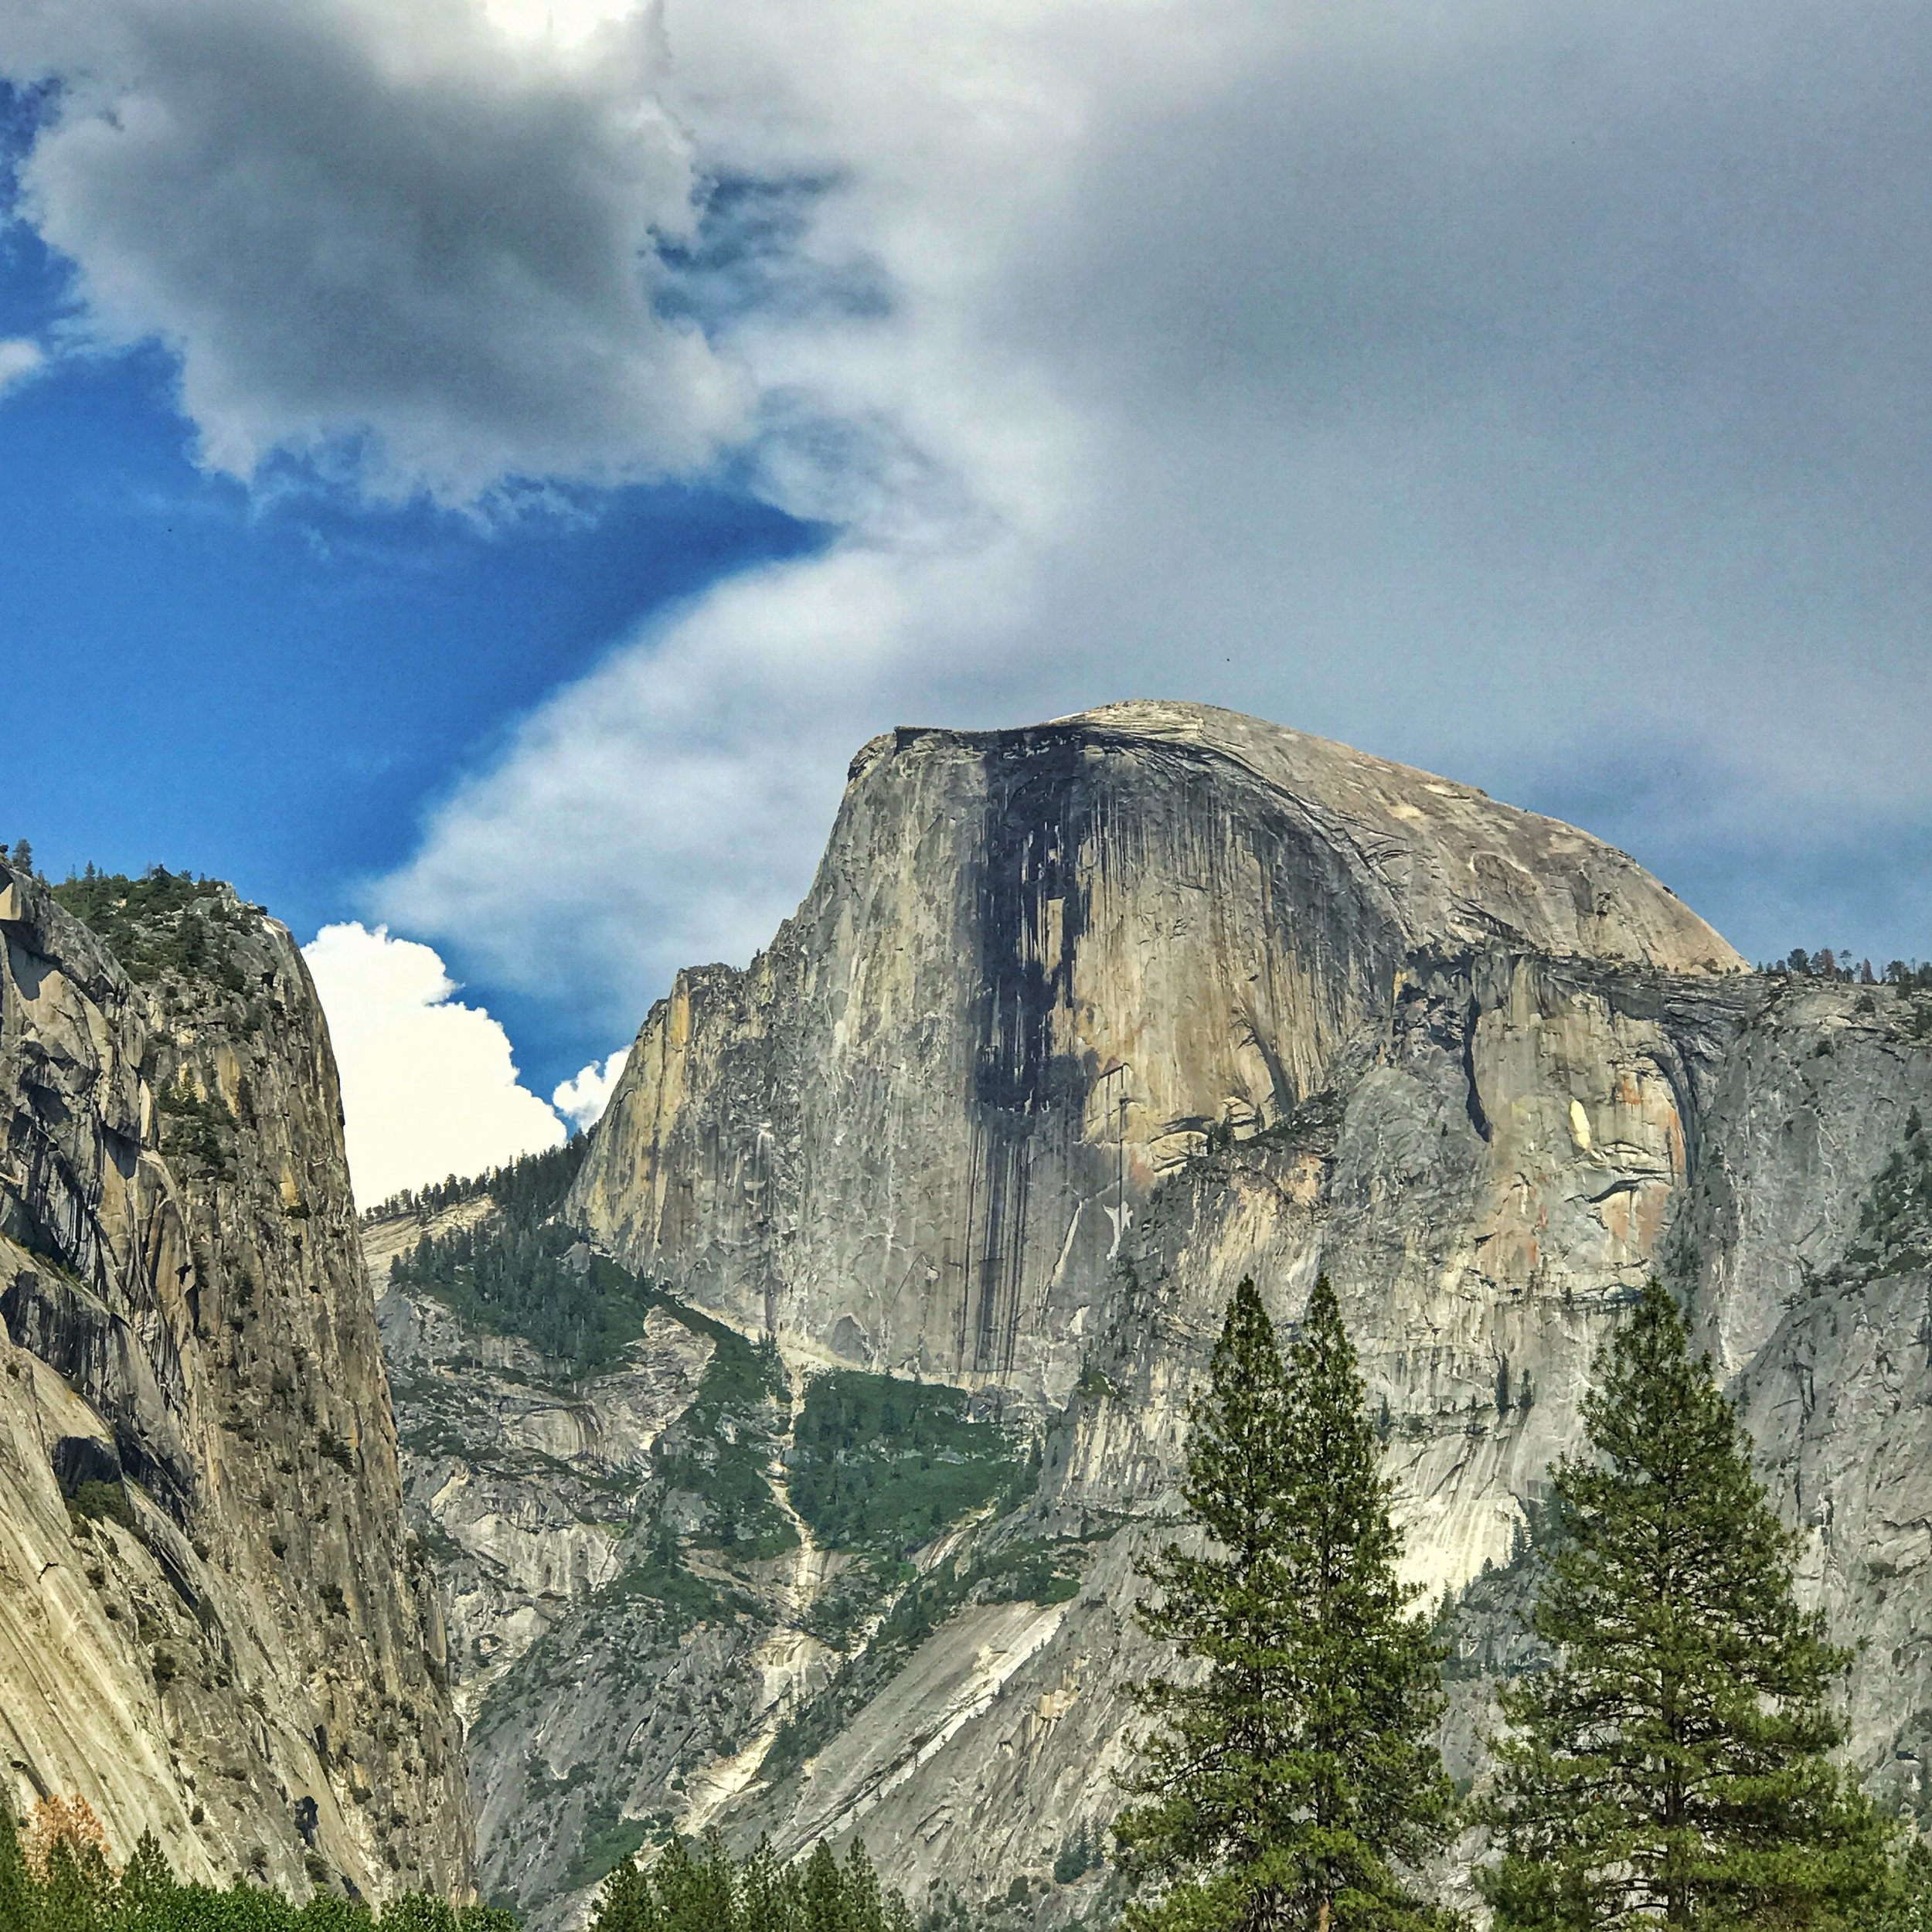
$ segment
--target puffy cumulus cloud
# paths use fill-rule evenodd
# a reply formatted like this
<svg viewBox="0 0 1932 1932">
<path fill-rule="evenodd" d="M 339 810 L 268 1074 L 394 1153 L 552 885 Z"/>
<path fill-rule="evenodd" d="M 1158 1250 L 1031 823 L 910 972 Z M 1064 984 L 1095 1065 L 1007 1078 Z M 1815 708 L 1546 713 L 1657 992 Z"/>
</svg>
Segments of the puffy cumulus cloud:
<svg viewBox="0 0 1932 1932">
<path fill-rule="evenodd" d="M 56 106 L 21 167 L 22 209 L 43 237 L 75 264 L 84 333 L 107 345 L 158 338 L 179 356 L 182 398 L 209 465 L 247 478 L 276 451 L 300 452 L 384 496 L 426 491 L 447 502 L 471 502 L 519 478 L 614 482 L 702 467 L 744 422 L 743 378 L 663 301 L 662 247 L 690 233 L 696 176 L 689 141 L 658 102 L 662 49 L 647 10 L 565 0 L 550 10 L 525 0 L 22 0 L 0 12 L 0 70 L 19 80 L 57 80 Z"/>
<path fill-rule="evenodd" d="M 487 1012 L 454 1002 L 455 986 L 433 948 L 352 922 L 326 927 L 303 950 L 328 1022 L 342 1090 L 349 1166 L 358 1199 L 366 1206 L 452 1174 L 473 1175 L 515 1157 L 562 1144 L 566 1131 L 552 1109 L 520 1084 L 505 1032 Z"/>
<path fill-rule="evenodd" d="M 727 583 L 552 701 L 444 801 L 380 906 L 532 988 L 556 974 L 626 1025 L 679 963 L 747 955 L 798 898 L 858 743 L 893 723 L 1011 723 L 1132 694 L 1196 697 L 1258 712 L 1575 815 L 1703 893 L 1702 908 L 1749 949 L 1773 946 L 1764 907 L 1804 901 L 1821 854 L 1896 845 L 1932 822 L 1925 550 L 1932 512 L 1932 12 L 1889 0 L 1841 12 L 1811 2 L 1345 5 L 1341 0 L 988 0 L 988 3 L 669 0 L 669 102 L 709 166 L 745 185 L 699 237 L 696 296 L 760 385 L 760 486 L 844 532 L 825 554 Z M 1874 889 L 1859 913 L 1873 949 L 1913 950 L 1910 907 Z M 536 859 L 507 879 L 495 856 L 510 843 Z"/>
<path fill-rule="evenodd" d="M 34 372 L 43 365 L 43 352 L 32 341 L 22 338 L 0 338 L 0 393 Z"/>
<path fill-rule="evenodd" d="M 593 1062 L 583 1067 L 577 1075 L 560 1084 L 553 1093 L 553 1104 L 582 1131 L 595 1124 L 605 1112 L 629 1056 L 628 1047 L 611 1054 L 602 1063 Z"/>
</svg>

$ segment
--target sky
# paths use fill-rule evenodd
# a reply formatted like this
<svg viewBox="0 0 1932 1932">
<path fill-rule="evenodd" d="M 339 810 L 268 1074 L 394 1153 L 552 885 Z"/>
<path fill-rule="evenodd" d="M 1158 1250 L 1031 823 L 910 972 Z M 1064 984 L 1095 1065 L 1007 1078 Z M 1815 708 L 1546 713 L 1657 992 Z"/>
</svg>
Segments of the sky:
<svg viewBox="0 0 1932 1932">
<path fill-rule="evenodd" d="M 1015 725 L 1137 695 L 1223 703 L 1441 772 L 1583 825 L 1637 855 L 1754 958 L 1826 944 L 1884 960 L 1931 954 L 1932 11 L 1886 2 L 1261 0 L 13 0 L 0 19 L 0 633 L 12 824 L 46 870 L 165 863 L 232 879 L 308 943 L 342 1062 L 357 1189 L 365 1199 L 548 1142 L 595 1115 L 625 1044 L 679 964 L 750 957 L 804 890 L 856 747 L 894 724 Z"/>
</svg>

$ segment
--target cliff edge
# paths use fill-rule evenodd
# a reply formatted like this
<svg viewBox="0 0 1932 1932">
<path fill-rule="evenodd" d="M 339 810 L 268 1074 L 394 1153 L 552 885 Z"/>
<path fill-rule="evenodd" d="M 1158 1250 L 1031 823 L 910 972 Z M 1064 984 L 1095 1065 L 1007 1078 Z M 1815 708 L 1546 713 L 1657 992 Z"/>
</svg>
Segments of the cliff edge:
<svg viewBox="0 0 1932 1932">
<path fill-rule="evenodd" d="M 461 1894 L 471 1883 L 471 1837 L 457 1729 L 444 1682 L 440 1621 L 424 1551 L 404 1534 L 394 1429 L 344 1156 L 335 1071 L 315 990 L 287 930 L 221 886 L 164 875 L 99 883 L 89 900 L 111 947 L 18 868 L 0 872 L 0 1795 L 23 1808 L 37 1797 L 79 1791 L 99 1813 L 117 1857 L 151 1828 L 183 1877 L 221 1882 L 243 1875 L 301 1895 L 312 1886 L 379 1899 L 408 1887 Z"/>
</svg>

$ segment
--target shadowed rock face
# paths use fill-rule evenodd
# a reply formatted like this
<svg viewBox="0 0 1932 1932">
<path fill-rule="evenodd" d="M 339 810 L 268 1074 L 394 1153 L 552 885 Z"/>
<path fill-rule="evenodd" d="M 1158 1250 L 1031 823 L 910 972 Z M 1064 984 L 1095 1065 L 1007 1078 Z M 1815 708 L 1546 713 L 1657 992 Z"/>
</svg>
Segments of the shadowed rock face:
<svg viewBox="0 0 1932 1932">
<path fill-rule="evenodd" d="M 162 972 L 140 985 L 32 879 L 0 869 L 0 1798 L 24 1808 L 39 1794 L 80 1791 L 96 1808 L 119 1855 L 151 1827 L 183 1875 L 220 1880 L 247 1872 L 302 1896 L 311 1882 L 348 1883 L 372 1898 L 414 1884 L 443 1892 L 468 1884 L 471 1833 L 456 1725 L 442 1682 L 442 1638 L 432 1580 L 420 1549 L 405 1545 L 393 1427 L 342 1151 L 339 1099 L 325 1026 L 303 963 L 286 930 L 226 896 L 220 901 L 219 977 Z"/>
<path fill-rule="evenodd" d="M 995 1899 L 1024 1879 L 1039 1923 L 1085 1910 L 1095 1881 L 1057 1855 L 1112 1815 L 1131 1682 L 1154 1662 L 1131 1621 L 1132 1554 L 1172 1491 L 1188 1411 L 1231 1289 L 1249 1271 L 1291 1327 L 1318 1270 L 1335 1280 L 1383 1429 L 1417 1583 L 1456 1596 L 1451 1762 L 1474 1771 L 1494 1671 L 1521 1661 L 1519 1553 L 1553 1459 L 1574 1447 L 1592 1359 L 1647 1276 L 1670 1281 L 1744 1406 L 1773 1493 L 1807 1536 L 1806 1580 L 1845 1638 L 1873 1636 L 1852 1682 L 1853 1753 L 1886 1795 L 1919 1806 L 1918 1760 L 1932 1746 L 1932 1470 L 1924 1436 L 1932 1195 L 1921 1235 L 1881 1240 L 1871 1230 L 1874 1181 L 1932 1108 L 1932 998 L 1895 990 L 1767 980 L 1624 854 L 1468 789 L 1257 722 L 1196 707 L 1134 703 L 1012 733 L 900 730 L 861 752 L 818 879 L 798 912 L 750 968 L 687 971 L 648 1018 L 573 1193 L 571 1211 L 610 1251 L 747 1332 L 775 1332 L 794 1361 L 904 1369 L 986 1392 L 1038 1434 L 1039 1492 L 1001 1535 L 1052 1539 L 1083 1579 L 1073 1601 L 1004 1607 L 981 1593 L 818 1740 L 707 1813 L 741 1838 L 770 1828 L 782 1849 L 860 1832 L 910 1890 Z"/>
</svg>

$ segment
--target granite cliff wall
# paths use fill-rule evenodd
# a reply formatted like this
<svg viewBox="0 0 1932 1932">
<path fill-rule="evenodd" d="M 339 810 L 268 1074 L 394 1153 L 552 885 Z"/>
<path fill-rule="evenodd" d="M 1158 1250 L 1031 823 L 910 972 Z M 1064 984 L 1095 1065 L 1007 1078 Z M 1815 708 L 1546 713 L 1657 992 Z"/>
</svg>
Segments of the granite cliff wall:
<svg viewBox="0 0 1932 1932">
<path fill-rule="evenodd" d="M 1266 725 L 1198 707 L 1134 703 L 1012 733 L 897 732 L 860 753 L 823 865 L 801 910 L 749 968 L 690 971 L 646 1019 L 570 1209 L 605 1249 L 745 1333 L 774 1335 L 802 1375 L 840 1362 L 951 1382 L 978 1392 L 1041 1447 L 1039 1493 L 981 1540 L 1046 1542 L 1081 1577 L 1070 1601 L 1010 1602 L 981 1587 L 862 1703 L 797 1691 L 818 1750 L 761 1760 L 737 1738 L 727 1827 L 791 1845 L 860 1831 L 915 1892 L 1026 1898 L 1049 1919 L 1077 1912 L 1094 1879 L 1065 1855 L 1111 1815 L 1128 1680 L 1148 1662 L 1131 1621 L 1132 1552 L 1173 1480 L 1185 1413 L 1230 1288 L 1250 1270 L 1291 1325 L 1318 1270 L 1336 1281 L 1389 1447 L 1417 1580 L 1458 1602 L 1451 1754 L 1471 1770 L 1492 1672 L 1521 1651 L 1505 1608 L 1550 1461 L 1574 1443 L 1592 1357 L 1646 1276 L 1670 1281 L 1742 1403 L 1779 1504 L 1807 1532 L 1807 1584 L 1863 1651 L 1853 1682 L 1854 1755 L 1879 1788 L 1913 1808 L 1932 1727 L 1932 1471 L 1925 1454 L 1932 1196 L 1921 1241 L 1872 1236 L 1874 1185 L 1932 1108 L 1932 998 L 1908 992 L 1767 979 L 1622 853 L 1469 789 Z M 929 1576 L 968 1572 L 946 1541 L 917 1556 Z"/>
<path fill-rule="evenodd" d="M 444 1681 L 440 1614 L 424 1550 L 404 1532 L 394 1429 L 342 1149 L 340 1104 L 325 1026 L 304 964 L 287 930 L 221 887 L 187 888 L 140 939 L 140 979 L 33 879 L 0 866 L 0 1794 L 22 1808 L 39 1795 L 80 1791 L 99 1812 L 118 1855 L 151 1827 L 183 1876 L 221 1880 L 244 1872 L 301 1894 L 315 1884 L 382 1898 L 407 1886 L 460 1893 L 469 1886 L 472 1842 L 458 1731 Z"/>
<path fill-rule="evenodd" d="M 715 966 L 685 974 L 645 1025 L 578 1185 L 575 1210 L 614 1253 L 742 1326 L 799 1338 L 841 1359 L 1002 1388 L 1051 1408 L 1068 1399 L 1126 1226 L 1158 1182 L 1222 1137 L 1270 1129 L 1330 1083 L 1349 1047 L 1384 1021 L 1423 955 L 1590 957 L 1707 977 L 1740 964 L 1723 940 L 1624 855 L 1570 828 L 1496 804 L 1475 791 L 1291 733 L 1203 708 L 1137 703 L 1032 730 L 982 734 L 903 730 L 862 751 L 818 878 L 800 911 L 746 972 Z"/>
</svg>

